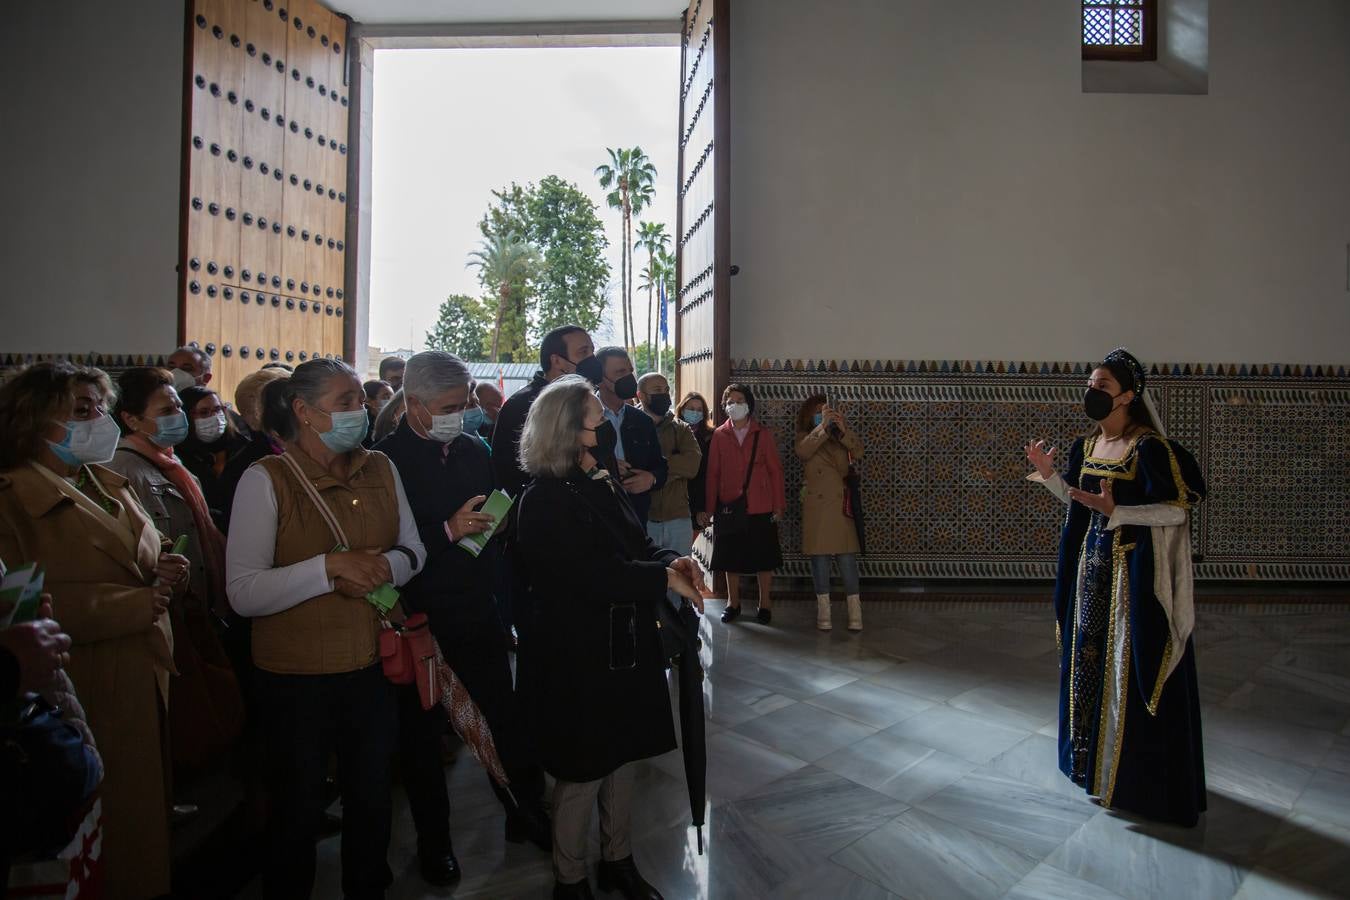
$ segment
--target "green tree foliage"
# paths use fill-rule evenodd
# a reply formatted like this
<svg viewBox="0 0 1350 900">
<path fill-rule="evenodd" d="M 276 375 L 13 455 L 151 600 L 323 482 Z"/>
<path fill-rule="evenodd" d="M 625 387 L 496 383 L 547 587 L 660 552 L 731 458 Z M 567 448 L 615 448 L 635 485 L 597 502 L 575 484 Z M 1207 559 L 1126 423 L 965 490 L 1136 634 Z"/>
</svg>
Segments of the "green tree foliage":
<svg viewBox="0 0 1350 900">
<path fill-rule="evenodd" d="M 537 183 L 523 187 L 513 182 L 508 188 L 492 192 L 495 200 L 479 224 L 485 238 L 515 232 L 539 250 L 541 261 L 529 285 L 531 296 L 526 300 L 524 286 L 512 285 L 505 329 L 533 335 L 532 345 L 537 345 L 543 334 L 564 324 L 576 324 L 592 332 L 600 326 L 607 301 L 604 288 L 611 272 L 604 255 L 608 242 L 594 202 L 575 185 L 551 174 Z M 526 310 L 526 315 L 517 316 L 517 310 Z"/>
<path fill-rule="evenodd" d="M 634 365 L 634 371 L 640 375 L 657 370 L 673 381 L 675 366 L 675 352 L 673 347 L 663 347 L 658 354 L 649 353 L 648 347 L 644 345 L 636 348 L 631 355 Z M 680 398 L 675 398 L 677 404 Z"/>
<path fill-rule="evenodd" d="M 493 309 L 487 301 L 460 294 L 450 295 L 441 305 L 437 321 L 433 328 L 426 336 L 426 348 L 454 353 L 466 361 L 488 361 L 494 316 Z"/>
<path fill-rule="evenodd" d="M 539 266 L 539 254 L 534 246 L 513 231 L 489 237 L 481 242 L 481 248 L 469 254 L 468 267 L 478 268 L 481 283 L 496 294 L 497 300 L 489 361 L 502 362 L 501 339 L 509 310 L 514 324 L 525 322 L 524 302 L 530 291 L 529 285 Z M 507 358 L 516 360 L 528 354 L 528 348 L 525 344 L 526 335 L 509 329 Z M 520 299 L 513 302 L 513 294 Z"/>
<path fill-rule="evenodd" d="M 636 346 L 635 323 L 632 307 L 633 264 L 632 259 L 632 221 L 653 199 L 657 170 L 640 147 L 627 148 L 607 148 L 610 162 L 598 166 L 595 171 L 601 187 L 609 191 L 606 197 L 607 206 L 621 211 L 623 235 L 621 262 L 622 309 L 625 345 L 630 348 Z"/>
</svg>

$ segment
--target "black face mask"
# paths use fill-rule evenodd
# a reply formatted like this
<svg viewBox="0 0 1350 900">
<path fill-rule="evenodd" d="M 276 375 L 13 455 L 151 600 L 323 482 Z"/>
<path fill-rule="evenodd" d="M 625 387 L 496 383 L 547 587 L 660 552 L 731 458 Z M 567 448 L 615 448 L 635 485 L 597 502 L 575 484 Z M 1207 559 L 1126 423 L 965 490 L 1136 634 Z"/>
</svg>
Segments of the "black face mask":
<svg viewBox="0 0 1350 900">
<path fill-rule="evenodd" d="M 1083 407 L 1087 416 L 1094 421 L 1100 422 L 1109 416 L 1114 409 L 1114 401 L 1119 395 L 1112 395 L 1102 390 L 1094 388 L 1087 388 L 1083 398 Z"/>
<path fill-rule="evenodd" d="M 630 374 L 620 378 L 613 383 L 613 389 L 616 396 L 625 401 L 633 399 L 637 394 L 637 380 L 634 374 Z"/>
<path fill-rule="evenodd" d="M 644 406 L 650 412 L 658 416 L 664 416 L 670 411 L 672 400 L 671 395 L 667 394 L 654 394 L 649 396 Z"/>
<path fill-rule="evenodd" d="M 575 373 L 585 378 L 595 386 L 599 386 L 603 380 L 603 365 L 597 357 L 592 355 L 573 365 Z"/>
<path fill-rule="evenodd" d="M 587 449 L 597 461 L 605 461 L 612 457 L 617 445 L 617 433 L 612 422 L 607 419 L 593 430 L 597 441 L 596 446 Z"/>
</svg>

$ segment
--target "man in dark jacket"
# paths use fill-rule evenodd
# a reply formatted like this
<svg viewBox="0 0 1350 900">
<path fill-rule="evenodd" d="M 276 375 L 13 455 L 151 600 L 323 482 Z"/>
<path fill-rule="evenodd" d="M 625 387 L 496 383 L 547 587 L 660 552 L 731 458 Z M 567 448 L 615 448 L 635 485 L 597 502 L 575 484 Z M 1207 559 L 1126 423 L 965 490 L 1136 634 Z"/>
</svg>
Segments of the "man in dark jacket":
<svg viewBox="0 0 1350 900">
<path fill-rule="evenodd" d="M 456 543 L 467 535 L 485 532 L 492 524 L 490 517 L 476 511 L 495 487 L 490 452 L 475 432 L 481 412 L 471 394 L 471 377 L 465 363 L 449 353 L 430 351 L 414 355 L 406 364 L 404 388 L 408 411 L 396 431 L 375 448 L 387 454 L 397 469 L 428 555 L 425 566 L 401 591 L 406 612 L 424 612 L 445 657 L 487 719 L 519 805 L 492 783 L 507 813 L 507 840 L 518 842 L 528 838 L 542 847 L 550 844 L 550 823 L 542 810 L 543 770 L 529 759 L 513 687 L 512 674 L 493 595 L 501 541 L 491 541 L 477 558 Z M 419 856 L 425 880 L 441 886 L 458 878 L 458 863 L 451 851 L 448 802 L 439 743 L 447 722 L 440 706 L 423 712 L 415 688 L 399 688 L 402 771 L 418 836 Z"/>
<path fill-rule="evenodd" d="M 492 437 L 492 459 L 498 487 L 517 500 L 528 479 L 520 466 L 519 455 L 520 434 L 530 408 L 544 387 L 566 374 L 578 373 L 596 385 L 602 381 L 602 374 L 589 333 L 578 326 L 570 325 L 555 329 L 546 335 L 541 345 L 540 368 L 528 386 L 515 393 L 502 405 Z"/>
<path fill-rule="evenodd" d="M 662 452 L 656 426 L 651 417 L 630 403 L 638 394 L 634 368 L 627 351 L 619 347 L 604 347 L 596 355 L 601 364 L 603 375 L 598 391 L 605 418 L 613 424 L 618 435 L 611 471 L 625 491 L 645 530 L 652 501 L 652 493 L 665 485 L 668 473 L 668 463 Z"/>
</svg>

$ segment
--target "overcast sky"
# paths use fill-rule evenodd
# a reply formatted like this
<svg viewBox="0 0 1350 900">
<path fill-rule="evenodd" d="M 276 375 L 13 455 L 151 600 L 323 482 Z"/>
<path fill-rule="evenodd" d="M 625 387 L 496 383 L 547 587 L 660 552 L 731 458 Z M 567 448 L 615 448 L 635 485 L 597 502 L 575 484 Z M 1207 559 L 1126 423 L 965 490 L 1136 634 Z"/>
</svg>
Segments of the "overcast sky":
<svg viewBox="0 0 1350 900">
<path fill-rule="evenodd" d="M 491 191 L 516 181 L 524 185 L 554 174 L 574 183 L 594 200 L 610 241 L 612 303 L 619 295 L 620 215 L 607 207 L 593 169 L 609 160 L 606 148 L 641 146 L 659 171 L 655 197 L 647 217 L 675 232 L 676 135 L 678 114 L 679 47 L 642 48 L 447 50 L 380 50 L 375 55 L 370 343 L 386 349 L 421 348 L 443 298 L 452 293 L 483 295 L 475 270 L 464 265 L 481 238 L 477 225 L 491 201 Z M 645 327 L 645 294 L 640 312 L 636 286 L 634 301 L 640 335 Z M 618 307 L 612 304 L 609 319 L 614 332 L 619 331 Z"/>
</svg>

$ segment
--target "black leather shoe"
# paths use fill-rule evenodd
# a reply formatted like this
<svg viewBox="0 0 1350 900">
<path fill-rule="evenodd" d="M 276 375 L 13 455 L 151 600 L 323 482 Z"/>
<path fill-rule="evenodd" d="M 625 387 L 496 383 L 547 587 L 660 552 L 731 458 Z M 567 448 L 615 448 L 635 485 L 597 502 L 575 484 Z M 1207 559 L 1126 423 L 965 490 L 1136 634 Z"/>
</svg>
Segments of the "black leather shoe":
<svg viewBox="0 0 1350 900">
<path fill-rule="evenodd" d="M 173 804 L 171 810 L 170 822 L 173 827 L 180 826 L 198 817 L 200 810 L 199 806 L 195 804 Z"/>
<path fill-rule="evenodd" d="M 574 884 L 566 884 L 556 881 L 552 894 L 553 900 L 595 900 L 594 895 L 588 881 L 584 880 Z"/>
<path fill-rule="evenodd" d="M 772 614 L 770 609 L 760 607 L 756 612 L 756 619 L 760 624 L 769 625 L 772 619 Z"/>
<path fill-rule="evenodd" d="M 461 870 L 458 861 L 452 851 L 442 854 L 427 856 L 419 854 L 420 869 L 423 880 L 432 886 L 443 887 L 456 883 L 461 878 Z"/>
<path fill-rule="evenodd" d="M 542 850 L 551 852 L 553 846 L 551 821 L 549 815 L 540 809 L 518 811 L 507 816 L 505 828 L 505 839 L 511 843 L 523 843 L 527 840 Z"/>
<path fill-rule="evenodd" d="M 598 872 L 598 886 L 602 892 L 620 892 L 626 900 L 663 900 L 662 896 L 652 885 L 645 881 L 637 869 L 633 856 L 621 860 L 600 862 Z"/>
<path fill-rule="evenodd" d="M 727 606 L 721 616 L 721 621 L 724 623 L 729 623 L 735 620 L 740 615 L 741 611 L 740 606 Z"/>
</svg>

